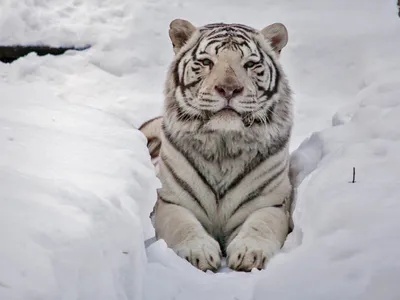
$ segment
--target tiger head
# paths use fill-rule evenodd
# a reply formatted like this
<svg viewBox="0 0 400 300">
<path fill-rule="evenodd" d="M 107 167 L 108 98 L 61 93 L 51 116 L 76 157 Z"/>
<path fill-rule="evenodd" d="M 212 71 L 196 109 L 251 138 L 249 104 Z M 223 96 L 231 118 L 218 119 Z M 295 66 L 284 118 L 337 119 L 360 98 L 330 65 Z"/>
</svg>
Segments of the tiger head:
<svg viewBox="0 0 400 300">
<path fill-rule="evenodd" d="M 177 19 L 171 22 L 169 33 L 175 54 L 175 58 L 171 65 L 165 91 L 167 100 L 167 107 L 173 107 L 181 119 L 201 120 L 206 124 L 205 128 L 214 130 L 221 129 L 231 129 L 247 127 L 257 123 L 267 125 L 274 113 L 274 108 L 282 96 L 290 99 L 290 91 L 278 60 L 281 50 L 286 46 L 288 39 L 288 34 L 285 26 L 280 23 L 270 25 L 260 31 L 241 24 L 226 24 L 220 23 L 207 25 L 197 28 L 186 20 Z"/>
</svg>

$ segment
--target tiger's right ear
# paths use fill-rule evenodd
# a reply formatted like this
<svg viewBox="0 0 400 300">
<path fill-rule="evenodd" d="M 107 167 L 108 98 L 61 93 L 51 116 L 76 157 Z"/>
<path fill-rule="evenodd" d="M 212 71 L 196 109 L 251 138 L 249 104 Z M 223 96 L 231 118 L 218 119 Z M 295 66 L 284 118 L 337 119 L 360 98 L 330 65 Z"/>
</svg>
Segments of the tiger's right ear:
<svg viewBox="0 0 400 300">
<path fill-rule="evenodd" d="M 288 32 L 286 27 L 281 23 L 275 23 L 268 26 L 261 30 L 261 32 L 265 38 L 271 42 L 271 45 L 274 51 L 279 55 L 282 49 L 287 45 L 288 41 Z"/>
<path fill-rule="evenodd" d="M 187 20 L 179 19 L 175 19 L 170 23 L 169 36 L 171 40 L 173 47 L 174 53 L 177 54 L 177 53 L 189 39 L 196 30 L 196 27 L 188 21 Z"/>
</svg>

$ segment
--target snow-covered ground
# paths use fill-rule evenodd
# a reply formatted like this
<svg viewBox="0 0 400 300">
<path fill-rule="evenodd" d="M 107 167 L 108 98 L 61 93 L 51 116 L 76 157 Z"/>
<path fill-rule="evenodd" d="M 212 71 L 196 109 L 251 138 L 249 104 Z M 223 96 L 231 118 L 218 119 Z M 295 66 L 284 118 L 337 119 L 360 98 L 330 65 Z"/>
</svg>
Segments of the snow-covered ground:
<svg viewBox="0 0 400 300">
<path fill-rule="evenodd" d="M 235 0 L 172 1 L 150 0 L 53 0 L 2 0 L 0 12 L 0 45 L 14 44 L 91 45 L 89 50 L 56 57 L 30 55 L 10 64 L 0 64 L 0 300 L 40 299 L 175 300 L 208 298 L 221 300 L 302 299 L 366 299 L 399 300 L 400 250 L 400 155 L 400 22 L 394 0 L 319 0 L 301 1 L 255 0 L 250 2 Z M 154 204 L 158 185 L 146 146 L 146 141 L 136 127 L 148 118 L 158 115 L 161 109 L 163 81 L 172 52 L 167 32 L 169 22 L 176 17 L 186 18 L 199 25 L 214 21 L 239 22 L 260 28 L 274 22 L 283 22 L 289 29 L 289 43 L 282 53 L 282 62 L 295 92 L 296 118 L 291 147 L 294 152 L 294 163 L 300 167 L 298 197 L 293 216 L 295 227 L 282 252 L 270 261 L 266 270 L 243 273 L 225 271 L 217 274 L 200 272 L 179 258 L 161 240 L 144 249 L 143 240 L 153 235 L 148 216 Z M 352 167 L 356 167 L 356 183 L 352 183 Z"/>
</svg>

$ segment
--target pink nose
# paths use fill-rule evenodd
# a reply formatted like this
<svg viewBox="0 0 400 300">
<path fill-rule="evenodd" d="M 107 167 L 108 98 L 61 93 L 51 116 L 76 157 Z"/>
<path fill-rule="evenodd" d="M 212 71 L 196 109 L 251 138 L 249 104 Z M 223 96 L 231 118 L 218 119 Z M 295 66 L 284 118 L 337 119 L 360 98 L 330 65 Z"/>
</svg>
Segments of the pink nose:
<svg viewBox="0 0 400 300">
<path fill-rule="evenodd" d="M 234 85 L 226 85 L 220 84 L 222 85 L 217 85 L 216 84 L 215 89 L 219 95 L 228 100 L 228 101 L 237 96 L 243 93 L 244 88 L 242 87 L 244 86 Z"/>
</svg>

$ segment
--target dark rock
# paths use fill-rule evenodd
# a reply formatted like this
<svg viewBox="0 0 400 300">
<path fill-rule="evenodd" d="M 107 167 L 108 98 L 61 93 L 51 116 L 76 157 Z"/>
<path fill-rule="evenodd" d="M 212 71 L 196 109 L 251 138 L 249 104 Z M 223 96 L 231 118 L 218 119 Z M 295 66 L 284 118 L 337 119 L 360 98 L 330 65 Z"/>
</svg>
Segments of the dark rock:
<svg viewBox="0 0 400 300">
<path fill-rule="evenodd" d="M 11 46 L 0 46 L 0 61 L 4 63 L 11 63 L 21 57 L 25 56 L 30 53 L 35 52 L 38 56 L 51 55 L 63 55 L 66 51 L 71 50 L 80 51 L 85 50 L 89 48 L 89 46 L 79 48 L 73 47 L 61 47 L 39 46 L 28 46 L 15 45 Z"/>
</svg>

